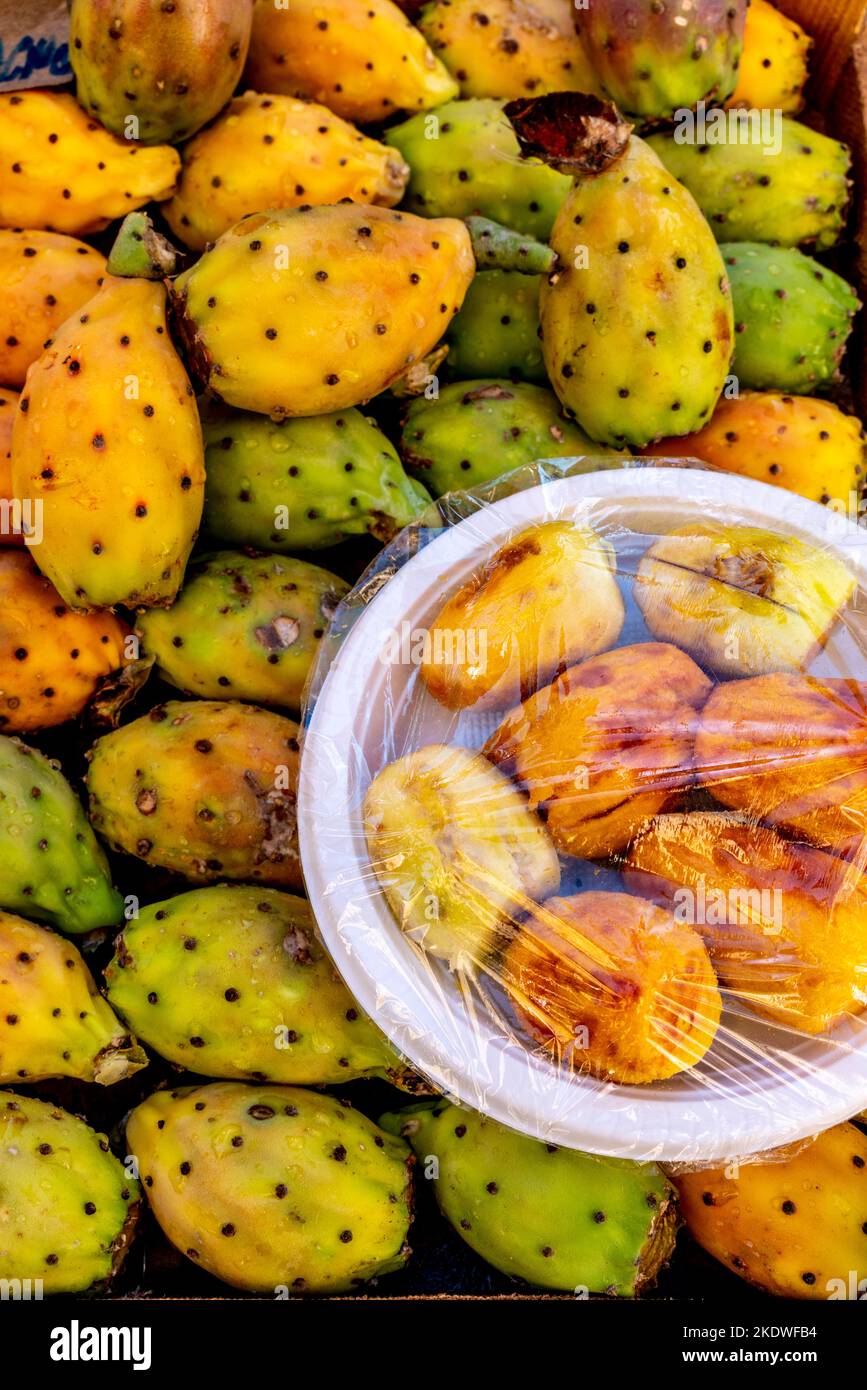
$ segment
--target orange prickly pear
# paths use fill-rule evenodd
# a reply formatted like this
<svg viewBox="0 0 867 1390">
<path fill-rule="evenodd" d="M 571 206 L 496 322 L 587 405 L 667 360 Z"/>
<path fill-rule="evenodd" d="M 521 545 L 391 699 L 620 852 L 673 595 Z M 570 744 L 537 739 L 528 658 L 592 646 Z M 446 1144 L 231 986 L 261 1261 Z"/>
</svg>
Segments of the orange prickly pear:
<svg viewBox="0 0 867 1390">
<path fill-rule="evenodd" d="M 24 546 L 25 540 L 19 517 L 16 521 L 13 509 L 13 500 L 11 454 L 13 421 L 19 398 L 19 393 L 0 388 L 0 546 Z"/>
<path fill-rule="evenodd" d="M 23 387 L 28 367 L 40 356 L 45 340 L 82 305 L 95 294 L 105 273 L 105 258 L 93 248 L 74 238 L 53 232 L 0 229 L 0 282 L 3 286 L 3 304 L 0 310 L 0 384 L 18 388 Z"/>
</svg>

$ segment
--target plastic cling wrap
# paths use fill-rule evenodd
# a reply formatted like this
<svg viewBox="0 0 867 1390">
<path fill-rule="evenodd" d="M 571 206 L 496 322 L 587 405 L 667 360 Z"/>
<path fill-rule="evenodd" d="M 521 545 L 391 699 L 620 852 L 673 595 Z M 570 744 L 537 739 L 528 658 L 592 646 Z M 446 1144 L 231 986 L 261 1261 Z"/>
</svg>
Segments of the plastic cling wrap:
<svg viewBox="0 0 867 1390">
<path fill-rule="evenodd" d="M 534 465 L 474 493 L 450 493 L 384 551 L 340 608 L 309 693 L 300 785 L 302 853 L 309 894 L 328 947 L 352 991 L 405 1055 L 439 1090 L 544 1141 L 621 1157 L 701 1164 L 791 1143 L 848 1117 L 867 1104 L 867 558 L 864 532 L 849 516 L 759 483 L 671 462 L 655 468 L 560 460 Z"/>
</svg>

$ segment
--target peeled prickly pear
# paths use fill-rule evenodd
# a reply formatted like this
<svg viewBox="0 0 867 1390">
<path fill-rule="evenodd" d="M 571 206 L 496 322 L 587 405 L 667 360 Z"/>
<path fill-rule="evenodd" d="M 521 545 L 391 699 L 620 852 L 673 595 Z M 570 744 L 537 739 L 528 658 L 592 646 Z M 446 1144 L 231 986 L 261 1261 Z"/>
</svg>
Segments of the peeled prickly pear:
<svg viewBox="0 0 867 1390">
<path fill-rule="evenodd" d="M 22 525 L 23 517 L 15 518 L 13 506 L 13 499 L 11 451 L 13 422 L 19 399 L 19 393 L 0 387 L 0 547 L 21 547 L 25 544 Z"/>
<path fill-rule="evenodd" d="M 16 1281 L 46 1293 L 81 1293 L 105 1288 L 121 1266 L 134 1233 L 140 1205 L 140 1188 L 110 1151 L 107 1139 L 55 1105 L 6 1091 L 0 1095 L 0 1280 Z"/>
<path fill-rule="evenodd" d="M 446 337 L 449 348 L 448 369 L 453 376 L 465 380 L 487 376 L 547 384 L 540 337 L 539 297 L 541 277 L 529 276 L 517 271 L 485 270 L 477 273 L 469 289 L 460 312 L 453 320 Z"/>
<path fill-rule="evenodd" d="M 798 250 L 743 242 L 721 246 L 733 296 L 735 317 L 735 347 L 734 370 L 741 387 L 807 394 L 828 387 L 840 378 L 840 366 L 860 303 L 854 289 L 840 276 Z"/>
<path fill-rule="evenodd" d="M 747 14 L 743 49 L 736 88 L 729 104 L 759 110 L 779 110 L 786 114 L 796 114 L 803 106 L 803 90 L 807 81 L 809 61 L 813 40 L 790 16 L 783 14 L 766 0 L 752 0 Z"/>
<path fill-rule="evenodd" d="M 163 210 L 171 229 L 191 249 L 202 250 L 247 214 L 264 209 L 338 203 L 345 198 L 358 203 L 392 206 L 400 202 L 410 171 L 397 150 L 366 136 L 323 106 L 287 97 L 248 92 L 232 101 L 224 113 L 183 149 L 181 178 L 175 195 Z"/>
<path fill-rule="evenodd" d="M 88 781 L 91 823 L 113 847 L 203 883 L 219 879 L 254 879 L 280 886 L 301 886 L 295 809 L 298 754 L 297 724 L 290 720 L 255 707 L 233 702 L 170 702 L 98 740 L 90 754 Z M 232 687 L 231 677 L 224 676 L 226 690 Z"/>
<path fill-rule="evenodd" d="M 261 887 L 223 886 L 195 890 L 145 908 L 125 926 L 106 974 L 110 1003 L 160 1055 L 188 1070 L 217 1078 L 310 1085 L 334 1084 L 373 1075 L 399 1080 L 401 1063 L 385 1038 L 361 1012 L 332 965 L 320 941 L 310 907 L 303 899 Z"/>
<path fill-rule="evenodd" d="M 640 1164 L 595 1156 L 539 1142 L 446 1101 L 431 1101 L 380 1117 L 384 1129 L 407 1137 L 423 1170 L 432 1159 L 437 1161 L 434 1187 L 440 1210 L 463 1240 L 493 1267 L 540 1287 L 575 1292 L 633 1295 L 652 1285 L 673 1252 L 677 1225 L 673 1188 L 655 1163 Z"/>
<path fill-rule="evenodd" d="M 403 1266 L 410 1252 L 406 1242 L 411 1210 L 410 1169 L 413 1160 L 408 1146 L 336 1098 L 293 1087 L 219 1082 L 199 1087 L 156 1093 L 132 1112 L 127 1124 L 127 1144 L 138 1162 L 152 1210 L 168 1239 L 191 1260 L 234 1287 L 271 1294 L 282 1289 L 291 1294 L 342 1291 Z"/>
<path fill-rule="evenodd" d="M 165 289 L 159 283 L 108 276 L 99 293 L 61 327 L 31 372 L 19 404 L 13 438 L 13 484 L 17 497 L 38 499 L 43 504 L 43 537 L 36 550 L 39 566 L 70 606 L 80 608 L 170 604 L 178 590 L 199 523 L 204 493 L 204 464 L 202 435 L 193 390 L 168 334 Z"/>
<path fill-rule="evenodd" d="M 70 0 L 70 61 L 76 80 L 79 103 L 116 135 L 139 140 L 146 144 L 175 143 L 190 136 L 221 110 L 238 84 L 247 55 L 252 21 L 252 0 L 178 0 L 157 4 L 150 0 Z"/>
<path fill-rule="evenodd" d="M 48 231 L 21 231 L 2 229 L 0 233 L 0 281 L 4 288 L 4 299 L 0 314 L 0 383 L 14 387 L 23 386 L 28 367 L 40 356 L 45 341 L 60 325 L 96 293 L 105 273 L 105 259 L 97 250 L 74 238 Z"/>
<path fill-rule="evenodd" d="M 0 167 L 4 172 L 0 188 L 0 227 L 41 228 L 79 235 L 103 230 L 109 222 L 150 201 L 169 198 L 181 164 L 177 152 L 166 145 L 148 149 L 113 136 L 87 116 L 70 93 L 47 90 L 30 90 L 0 95 Z"/>
<path fill-rule="evenodd" d="M 229 676 L 234 697 L 299 710 L 306 677 L 333 612 L 350 587 L 332 573 L 306 561 L 253 552 L 224 551 L 201 557 L 189 571 L 183 591 L 170 610 L 145 613 L 138 624 L 145 652 L 154 654 L 160 675 L 186 693 L 218 700 L 224 692 L 225 677 Z"/>
<path fill-rule="evenodd" d="M 291 5 L 276 6 L 273 0 L 255 0 L 246 82 L 257 91 L 303 97 L 320 102 L 345 119 L 363 124 L 378 123 L 400 110 L 423 110 L 440 105 L 457 94 L 458 84 L 430 49 L 424 37 L 391 0 L 342 0 L 339 6 L 324 7 L 319 0 L 292 0 Z"/>
</svg>

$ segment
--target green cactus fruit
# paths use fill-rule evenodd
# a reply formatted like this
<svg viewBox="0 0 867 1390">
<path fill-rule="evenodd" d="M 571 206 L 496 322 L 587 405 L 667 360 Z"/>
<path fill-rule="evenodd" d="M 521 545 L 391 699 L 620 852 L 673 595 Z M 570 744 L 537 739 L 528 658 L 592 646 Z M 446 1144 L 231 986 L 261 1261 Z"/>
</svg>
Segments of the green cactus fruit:
<svg viewBox="0 0 867 1390">
<path fill-rule="evenodd" d="M 98 740 L 89 754 L 88 784 L 91 823 L 112 847 L 202 883 L 222 879 L 253 879 L 284 887 L 301 887 L 295 810 L 298 760 L 298 727 L 291 719 L 233 701 L 172 701 Z"/>
<path fill-rule="evenodd" d="M 411 174 L 404 201 L 406 207 L 425 216 L 462 218 L 477 212 L 527 235 L 547 240 L 556 216 L 570 190 L 570 180 L 538 161 L 522 159 L 515 133 L 503 113 L 503 102 L 486 99 L 451 100 L 431 113 L 421 113 L 388 130 L 388 142 L 397 148 L 410 166 Z"/>
<path fill-rule="evenodd" d="M 123 900 L 111 885 L 108 866 L 76 796 L 57 765 L 16 738 L 2 736 L 0 746 L 0 907 L 23 913 L 69 934 L 114 925 L 122 918 Z"/>
<path fill-rule="evenodd" d="M 224 410 L 207 414 L 204 419 L 207 477 L 204 526 L 216 538 L 237 544 L 252 544 L 273 552 L 325 548 L 353 535 L 371 534 L 384 544 L 425 509 L 430 500 L 423 488 L 404 473 L 396 451 L 374 421 L 354 408 L 321 416 L 274 422 L 262 415 Z"/>
<path fill-rule="evenodd" d="M 7 1092 L 0 1092 L 0 1281 L 20 1281 L 31 1297 L 59 1293 L 81 1293 L 106 1289 L 122 1263 L 132 1239 L 140 1207 L 140 1188 L 109 1150 L 108 1140 L 78 1119 L 50 1103 Z"/>
<path fill-rule="evenodd" d="M 29 1083 L 55 1077 L 70 1077 L 107 1086 L 122 1080 L 147 1065 L 147 1058 L 97 991 L 89 972 L 76 947 L 45 927 L 37 926 L 18 917 L 0 911 L 0 1083 Z"/>
<path fill-rule="evenodd" d="M 814 395 L 840 379 L 840 365 L 860 302 L 853 288 L 838 275 L 796 249 L 772 248 L 761 244 L 741 242 L 721 245 L 732 292 L 735 311 L 735 348 L 734 371 L 742 388 L 773 390 Z"/>
<path fill-rule="evenodd" d="M 202 698 L 219 699 L 225 690 L 225 678 L 229 673 L 235 698 L 299 710 L 305 681 L 333 612 L 350 587 L 331 572 L 305 561 L 256 552 L 223 551 L 200 557 L 188 572 L 181 596 L 169 611 L 151 611 L 140 616 L 138 627 L 145 653 L 154 654 L 160 676 L 179 689 Z"/>
<path fill-rule="evenodd" d="M 749 0 L 693 0 L 662 3 L 657 0 L 596 0 L 576 10 L 575 22 L 588 61 L 604 93 L 627 114 L 647 119 L 669 117 L 681 108 L 694 108 L 699 101 L 722 103 L 734 92 L 742 49 Z"/>
<path fill-rule="evenodd" d="M 70 61 L 76 80 L 76 97 L 83 108 L 114 134 L 146 143 L 176 143 L 189 137 L 220 111 L 238 84 L 247 56 L 252 24 L 252 0 L 178 0 L 157 4 L 150 0 L 70 0 Z"/>
<path fill-rule="evenodd" d="M 301 898 L 260 887 L 220 886 L 195 890 L 142 909 L 117 938 L 115 956 L 105 973 L 111 1004 L 160 1055 L 188 1070 L 217 1078 L 304 1085 L 334 1084 L 370 1076 L 386 1077 L 414 1089 L 413 1080 L 381 1032 L 360 1011 L 333 966 L 321 942 L 309 904 Z"/>
<path fill-rule="evenodd" d="M 539 297 L 541 277 L 529 276 L 516 271 L 486 270 L 477 273 L 458 315 L 453 319 L 446 336 L 449 347 L 448 367 L 452 375 L 461 380 L 486 376 L 541 383 L 547 383 L 539 331 Z"/>
<path fill-rule="evenodd" d="M 661 134 L 648 136 L 648 142 L 671 173 L 691 191 L 721 242 L 752 241 L 825 250 L 835 246 L 843 233 L 849 199 L 851 155 L 847 146 L 783 117 L 773 127 L 773 138 L 780 132 L 780 148 L 756 135 L 728 143 L 679 143 L 677 135 Z M 738 117 L 732 113 L 719 113 L 722 119 L 731 122 Z M 751 114 L 745 111 L 739 115 L 748 123 Z"/>
<path fill-rule="evenodd" d="M 411 1154 L 407 1145 L 333 1097 L 293 1087 L 218 1082 L 198 1087 L 156 1093 L 133 1111 L 127 1123 L 127 1147 L 137 1159 L 152 1210 L 168 1239 L 190 1259 L 230 1285 L 254 1292 L 323 1293 L 346 1291 L 372 1278 L 402 1268 L 408 1257 L 407 1235 L 411 1210 Z"/>
<path fill-rule="evenodd" d="M 465 1242 L 495 1268 L 543 1288 L 632 1296 L 651 1285 L 673 1251 L 677 1222 L 673 1188 L 657 1166 L 595 1156 L 538 1142 L 473 1112 L 440 1100 L 414 1105 L 379 1119 L 384 1130 L 407 1138 L 426 1177 L 435 1159 L 434 1188 L 440 1210 Z"/>
<path fill-rule="evenodd" d="M 437 399 L 418 398 L 411 403 L 405 418 L 400 447 L 406 466 L 420 475 L 435 496 L 480 485 L 538 459 L 590 456 L 598 461 L 588 463 L 588 471 L 599 466 L 598 458 L 612 456 L 610 451 L 592 443 L 575 423 L 567 419 L 553 393 L 535 385 L 504 380 L 487 379 L 452 383 L 441 390 Z"/>
</svg>

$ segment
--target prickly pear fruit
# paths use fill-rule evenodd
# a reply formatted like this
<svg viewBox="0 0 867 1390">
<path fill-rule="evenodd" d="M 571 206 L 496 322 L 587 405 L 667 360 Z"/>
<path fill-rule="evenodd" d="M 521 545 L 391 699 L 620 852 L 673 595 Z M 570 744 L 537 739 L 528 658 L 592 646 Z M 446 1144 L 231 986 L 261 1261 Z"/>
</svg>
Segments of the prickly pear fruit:
<svg viewBox="0 0 867 1390">
<path fill-rule="evenodd" d="M 401 437 L 401 453 L 407 467 L 418 474 L 435 495 L 479 485 L 538 459 L 590 455 L 597 458 L 592 467 L 599 467 L 598 456 L 611 453 L 592 443 L 578 426 L 566 418 L 554 394 L 534 385 L 493 380 L 461 381 L 442 388 L 437 399 L 418 398 L 409 405 Z"/>
<path fill-rule="evenodd" d="M 438 1160 L 434 1189 L 442 1213 L 465 1242 L 493 1267 L 544 1288 L 632 1296 L 651 1286 L 673 1252 L 678 1221 L 673 1188 L 657 1166 L 599 1157 L 539 1142 L 473 1112 L 440 1100 L 414 1105 L 380 1118 L 383 1129 L 407 1137 L 423 1170 L 429 1158 Z"/>
<path fill-rule="evenodd" d="M 306 677 L 331 616 L 350 586 L 328 571 L 305 561 L 254 552 L 224 551 L 201 557 L 189 571 L 182 594 L 170 610 L 143 614 L 138 625 L 145 651 L 155 655 L 160 675 L 185 693 L 218 700 L 224 692 L 226 677 L 230 675 L 233 697 L 299 710 Z"/>
<path fill-rule="evenodd" d="M 411 1211 L 411 1154 L 407 1145 L 334 1097 L 293 1087 L 218 1082 L 203 1086 L 156 1093 L 133 1111 L 127 1123 L 127 1145 L 137 1158 L 153 1213 L 169 1240 L 189 1258 L 228 1284 L 250 1291 L 299 1293 L 338 1292 L 402 1267 L 410 1252 L 406 1241 Z"/>
<path fill-rule="evenodd" d="M 17 413 L 13 439 L 13 484 L 16 496 L 42 501 L 44 536 L 38 548 L 39 566 L 69 605 L 76 608 L 169 605 L 178 590 L 200 520 L 204 491 L 204 460 L 201 430 L 192 387 L 168 335 L 165 290 L 160 283 L 107 276 L 97 296 L 63 325 L 32 370 Z"/>
<path fill-rule="evenodd" d="M 0 911 L 0 1083 L 29 1083 L 55 1077 L 70 1077 L 107 1086 L 122 1080 L 146 1066 L 148 1059 L 99 993 L 77 949 L 53 931 Z"/>
<path fill-rule="evenodd" d="M 133 1236 L 140 1207 L 140 1188 L 110 1151 L 106 1137 L 89 1128 L 83 1121 L 49 1103 L 4 1091 L 0 1096 L 0 1280 L 40 1281 L 43 1293 L 80 1293 L 104 1289 L 120 1268 Z"/>
<path fill-rule="evenodd" d="M 756 138 L 726 143 L 681 144 L 670 134 L 649 135 L 648 142 L 670 172 L 690 190 L 721 242 L 748 241 L 826 250 L 834 246 L 843 234 L 849 200 L 851 155 L 848 147 L 790 119 L 780 119 L 780 149 Z"/>
<path fill-rule="evenodd" d="M 116 941 L 116 954 L 105 975 L 112 1005 L 162 1057 L 196 1073 L 226 1079 L 310 1085 L 335 1084 L 365 1076 L 400 1077 L 401 1061 L 377 1028 L 360 1011 L 329 960 L 321 942 L 307 901 L 266 888 L 221 886 L 195 890 L 140 910 Z"/>
<path fill-rule="evenodd" d="M 77 798 L 56 764 L 14 737 L 0 737 L 0 840 L 4 846 L 0 861 L 0 906 L 48 923 L 66 933 L 76 933 L 116 924 L 123 914 L 123 900 L 111 886 L 108 867 Z"/>
<path fill-rule="evenodd" d="M 323 7 L 319 0 L 293 0 L 289 7 L 277 7 L 272 0 L 255 0 L 249 58 L 244 79 L 257 91 L 309 98 L 323 104 L 342 118 L 363 124 L 378 123 L 400 110 L 423 110 L 438 106 L 457 95 L 458 83 L 432 53 L 424 37 L 391 0 L 341 0 L 340 7 Z"/>
<path fill-rule="evenodd" d="M 830 402 L 808 397 L 744 391 L 736 398 L 721 400 L 709 424 L 697 434 L 656 444 L 645 452 L 662 457 L 694 457 L 722 470 L 782 487 L 825 505 L 832 503 L 845 511 L 851 495 L 860 492 L 865 476 L 865 440 L 861 422 Z"/>
<path fill-rule="evenodd" d="M 113 136 L 86 115 L 71 94 L 47 89 L 0 94 L 0 167 L 5 171 L 0 190 L 0 227 L 46 229 L 78 235 L 101 231 L 113 220 L 150 201 L 169 198 L 181 166 L 177 152 L 166 145 L 148 149 Z"/>
<path fill-rule="evenodd" d="M 593 0 L 589 6 L 577 10 L 575 20 L 588 62 L 605 95 L 631 116 L 651 118 L 671 117 L 680 108 L 694 108 L 699 101 L 722 102 L 735 90 L 749 0 L 672 0 L 665 4 L 652 0 Z"/>
<path fill-rule="evenodd" d="M 547 383 L 539 332 L 540 321 L 539 300 L 541 277 L 529 276 L 517 271 L 485 270 L 477 273 L 466 295 L 463 306 L 452 322 L 446 336 L 448 347 L 448 367 L 452 376 L 464 381 L 486 376 L 539 383 Z"/>
<path fill-rule="evenodd" d="M 786 114 L 797 114 L 803 104 L 803 90 L 807 81 L 809 61 L 813 40 L 789 15 L 784 15 L 766 0 L 752 0 L 747 14 L 743 48 L 736 89 L 728 105 L 763 110 L 779 110 Z"/>
<path fill-rule="evenodd" d="M 179 327 L 201 376 L 227 404 L 277 417 L 315 415 L 356 405 L 375 396 L 436 345 L 462 301 L 476 269 L 469 234 L 463 223 L 451 219 L 429 220 L 379 207 L 345 204 L 253 214 L 241 221 L 174 282 Z"/>
<path fill-rule="evenodd" d="M 552 91 L 575 90 L 597 94 L 597 82 L 575 31 L 571 0 L 487 0 L 482 11 L 476 0 L 435 0 L 423 8 L 417 23 L 433 49 L 460 84 L 462 97 L 512 98 Z"/>
<path fill-rule="evenodd" d="M 301 886 L 295 810 L 298 755 L 298 727 L 293 721 L 253 706 L 232 702 L 172 701 L 98 740 L 89 756 L 90 821 L 113 847 L 203 883 L 219 879 L 254 879 L 280 886 Z"/>
<path fill-rule="evenodd" d="M 105 259 L 97 250 L 74 238 L 51 232 L 0 229 L 0 280 L 4 287 L 4 301 L 0 313 L 0 383 L 14 387 L 23 386 L 28 367 L 40 356 L 45 341 L 68 318 L 96 293 L 105 272 Z"/>
<path fill-rule="evenodd" d="M 863 1298 L 865 1286 L 865 1203 L 867 1199 L 867 1138 L 854 1124 L 840 1124 L 803 1146 L 793 1146 L 722 1168 L 675 1175 L 682 1213 L 691 1235 L 707 1251 L 743 1279 L 769 1293 L 790 1298 L 833 1300 Z"/>
<path fill-rule="evenodd" d="M 829 386 L 840 379 L 840 366 L 860 303 L 854 289 L 839 275 L 797 250 L 744 242 L 721 245 L 734 303 L 736 336 L 733 368 L 741 387 L 808 394 Z"/>
<path fill-rule="evenodd" d="M 449 102 L 430 115 L 420 114 L 388 130 L 388 137 L 410 165 L 411 173 L 404 204 L 412 211 L 430 217 L 463 217 L 478 213 L 532 237 L 548 240 L 556 216 L 570 192 L 571 179 L 537 161 L 522 159 L 516 136 L 504 114 L 502 101 L 474 99 Z"/>
<path fill-rule="evenodd" d="M 410 172 L 399 151 L 366 136 L 322 106 L 288 97 L 246 93 L 232 101 L 224 113 L 183 149 L 181 178 L 175 195 L 162 209 L 169 225 L 188 247 L 202 251 L 244 216 L 263 209 L 339 203 L 344 197 L 359 203 L 392 206 L 400 201 Z"/>
<path fill-rule="evenodd" d="M 24 546 L 23 517 L 15 518 L 13 500 L 11 451 L 13 422 L 19 399 L 19 393 L 0 387 L 0 547 L 11 546 L 19 547 Z"/>
<path fill-rule="evenodd" d="M 252 0 L 175 0 L 157 5 L 150 0 L 70 0 L 70 61 L 76 80 L 77 98 L 83 108 L 116 135 L 140 140 L 145 144 L 176 143 L 189 137 L 220 111 L 238 84 L 247 56 L 252 20 Z"/>
<path fill-rule="evenodd" d="M 430 498 L 423 488 L 403 472 L 396 450 L 374 422 L 355 408 L 320 416 L 274 422 L 262 415 L 224 410 L 208 412 L 203 418 L 207 475 L 204 528 L 218 538 L 241 545 L 252 544 L 272 551 L 316 549 L 337 543 L 348 536 L 370 534 L 385 543 L 429 505 Z"/>
</svg>

